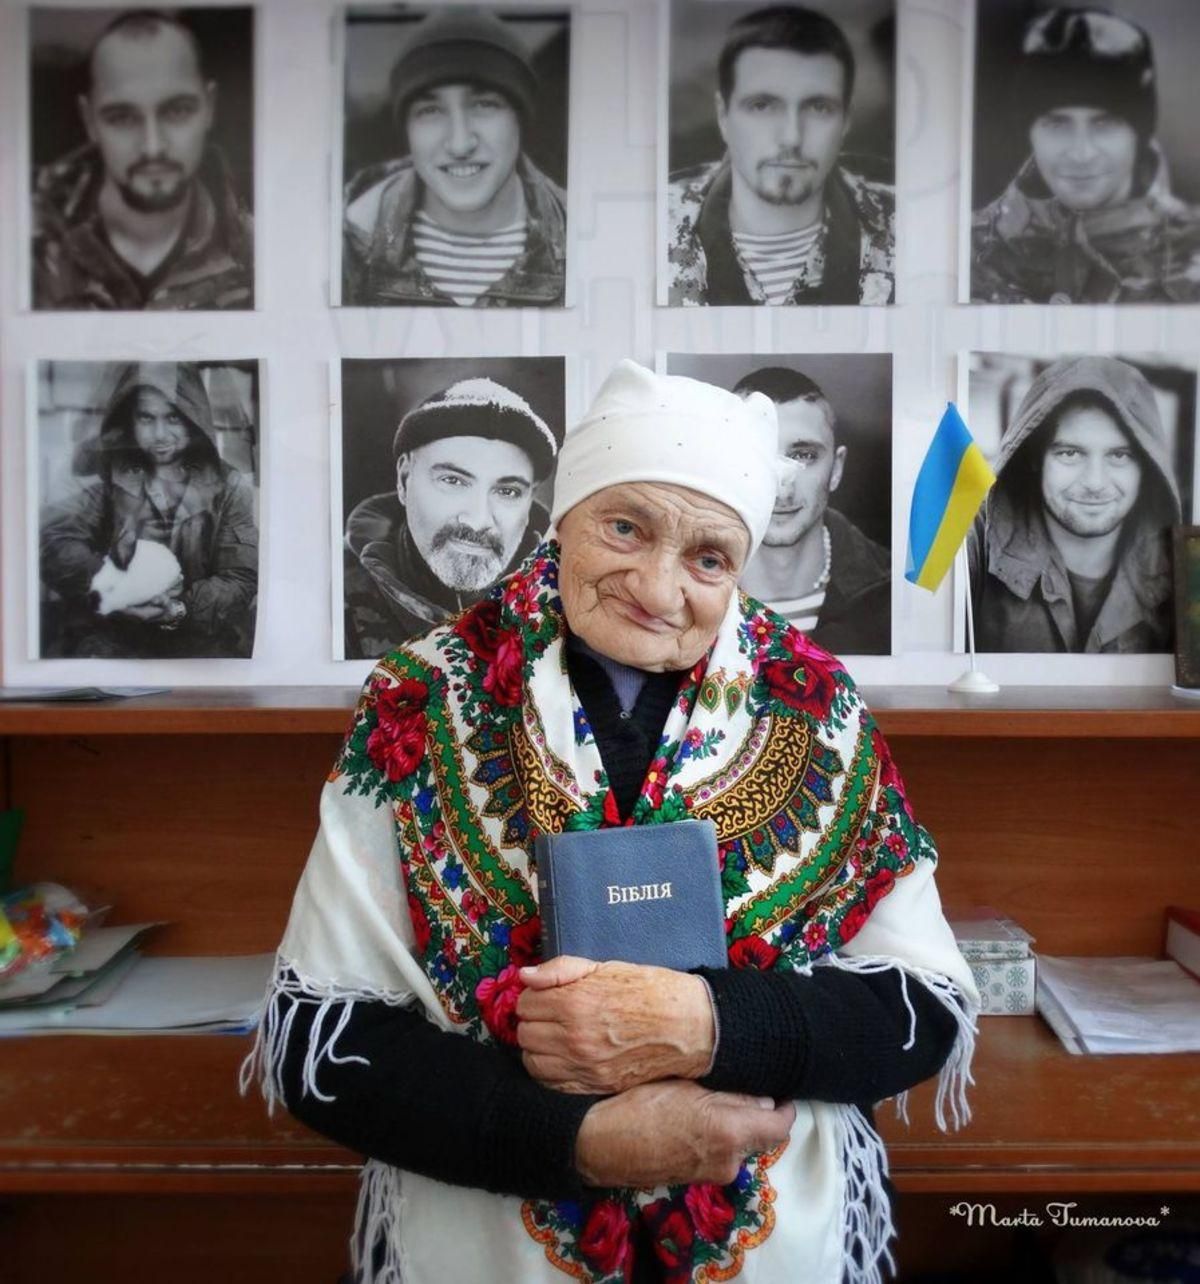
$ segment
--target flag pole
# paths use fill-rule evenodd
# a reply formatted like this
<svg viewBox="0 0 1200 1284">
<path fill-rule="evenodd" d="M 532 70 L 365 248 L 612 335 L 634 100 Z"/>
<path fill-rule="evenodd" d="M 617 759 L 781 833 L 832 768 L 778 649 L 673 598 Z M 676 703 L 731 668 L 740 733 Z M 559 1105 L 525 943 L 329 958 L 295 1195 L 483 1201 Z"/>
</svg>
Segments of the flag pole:
<svg viewBox="0 0 1200 1284">
<path fill-rule="evenodd" d="M 948 691 L 963 694 L 993 694 L 999 692 L 1000 686 L 976 667 L 975 637 L 973 611 L 973 595 L 971 589 L 969 563 L 966 553 L 966 540 L 959 547 L 955 555 L 964 578 L 966 586 L 967 638 L 969 657 L 969 669 L 948 685 Z"/>
</svg>

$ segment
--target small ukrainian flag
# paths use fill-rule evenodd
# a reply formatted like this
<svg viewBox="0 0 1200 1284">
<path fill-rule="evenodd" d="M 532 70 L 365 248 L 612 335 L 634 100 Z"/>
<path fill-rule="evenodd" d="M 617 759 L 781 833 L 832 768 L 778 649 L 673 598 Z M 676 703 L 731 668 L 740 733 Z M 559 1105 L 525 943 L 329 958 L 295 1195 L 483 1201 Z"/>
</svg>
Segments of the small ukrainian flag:
<svg viewBox="0 0 1200 1284">
<path fill-rule="evenodd" d="M 938 589 L 994 480 L 995 476 L 953 403 L 949 403 L 921 466 L 914 489 L 910 516 L 906 579 L 931 591 Z"/>
</svg>

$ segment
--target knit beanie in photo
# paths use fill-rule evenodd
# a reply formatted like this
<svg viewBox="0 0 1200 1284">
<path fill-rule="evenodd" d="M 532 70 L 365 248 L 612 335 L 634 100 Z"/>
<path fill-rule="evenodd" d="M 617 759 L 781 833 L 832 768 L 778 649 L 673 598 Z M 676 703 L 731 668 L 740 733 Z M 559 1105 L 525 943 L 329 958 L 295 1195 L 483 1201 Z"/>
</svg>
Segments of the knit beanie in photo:
<svg viewBox="0 0 1200 1284">
<path fill-rule="evenodd" d="M 491 12 L 477 7 L 457 6 L 435 10 L 414 26 L 390 74 L 390 92 L 394 120 L 402 131 L 410 102 L 417 94 L 446 83 L 476 83 L 488 85 L 506 95 L 523 120 L 534 111 L 538 85 L 528 52 L 510 25 Z"/>
<path fill-rule="evenodd" d="M 1143 143 L 1154 135 L 1157 110 L 1156 80 L 1151 41 L 1144 30 L 1126 19 L 1099 9 L 1054 7 L 1041 15 L 1026 28 L 1020 59 L 1012 85 L 1012 110 L 1025 135 L 1037 118 L 1057 108 L 1088 107 L 1103 109 L 1128 122 Z"/>
<path fill-rule="evenodd" d="M 430 442 L 449 437 L 473 436 L 511 442 L 529 454 L 535 478 L 545 477 L 550 472 L 562 441 L 561 432 L 551 428 L 520 395 L 489 378 L 469 378 L 455 383 L 431 395 L 403 416 L 393 439 L 393 458 Z"/>
<path fill-rule="evenodd" d="M 663 482 L 685 487 L 724 503 L 738 514 L 752 537 L 751 554 L 764 537 L 772 515 L 777 489 L 777 421 L 775 405 L 764 394 L 756 392 L 744 397 L 692 378 L 656 374 L 630 360 L 622 360 L 607 377 L 585 417 L 567 434 L 559 454 L 552 513 L 554 523 L 578 503 L 606 487 L 629 482 Z"/>
</svg>

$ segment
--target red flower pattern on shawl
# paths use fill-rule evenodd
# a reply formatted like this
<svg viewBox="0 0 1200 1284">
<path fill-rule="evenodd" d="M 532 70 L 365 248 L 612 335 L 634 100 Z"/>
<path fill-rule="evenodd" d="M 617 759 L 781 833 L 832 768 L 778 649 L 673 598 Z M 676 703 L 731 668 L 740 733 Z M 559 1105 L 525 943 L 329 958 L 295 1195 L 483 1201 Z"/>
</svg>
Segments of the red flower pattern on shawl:
<svg viewBox="0 0 1200 1284">
<path fill-rule="evenodd" d="M 392 685 L 380 683 L 375 692 L 376 725 L 367 738 L 366 749 L 373 764 L 393 783 L 412 774 L 424 755 L 426 720 L 424 709 L 429 694 L 427 685 L 419 680 L 404 678 Z"/>
<path fill-rule="evenodd" d="M 850 941 L 863 927 L 869 915 L 869 909 L 866 903 L 860 902 L 851 906 L 847 911 L 841 921 L 839 933 L 843 945 Z"/>
<path fill-rule="evenodd" d="M 756 935 L 749 935 L 734 942 L 729 948 L 728 955 L 731 966 L 746 968 L 756 968 L 760 970 L 771 970 L 782 951 Z"/>
<path fill-rule="evenodd" d="M 666 758 L 660 756 L 654 758 L 649 766 L 643 787 L 644 795 L 651 806 L 657 808 L 662 805 L 670 770 L 670 765 Z"/>
<path fill-rule="evenodd" d="M 600 1275 L 607 1276 L 620 1270 L 626 1280 L 632 1273 L 632 1249 L 630 1235 L 630 1222 L 625 1208 L 616 1199 L 602 1199 L 593 1205 L 584 1224 L 579 1240 L 580 1250 L 584 1258 Z"/>
<path fill-rule="evenodd" d="M 771 695 L 789 708 L 808 714 L 822 721 L 827 720 L 837 688 L 832 658 L 819 648 L 814 646 L 801 634 L 790 630 L 783 641 L 790 654 L 787 659 L 767 659 L 760 665 L 759 674 L 766 684 Z"/>
<path fill-rule="evenodd" d="M 410 893 L 408 897 L 408 905 L 415 936 L 415 941 L 418 952 L 423 954 L 428 947 L 432 935 L 431 926 L 425 911 L 419 900 Z"/>
<path fill-rule="evenodd" d="M 510 932 L 508 952 L 510 962 L 518 967 L 535 964 L 541 961 L 541 925 L 540 916 L 536 915 L 513 927 Z"/>
<path fill-rule="evenodd" d="M 883 868 L 867 880 L 867 909 L 873 908 L 875 904 L 892 890 L 895 884 L 895 878 L 891 870 Z"/>
<path fill-rule="evenodd" d="M 656 1255 L 664 1268 L 663 1277 L 667 1284 L 686 1284 L 690 1281 L 695 1231 L 688 1210 L 675 1201 L 659 1200 L 645 1208 L 643 1215 L 650 1229 Z"/>
<path fill-rule="evenodd" d="M 725 1240 L 735 1216 L 734 1209 L 723 1188 L 713 1183 L 699 1183 L 688 1186 L 684 1196 L 684 1201 L 697 1232 L 705 1240 L 719 1244 Z"/>
<path fill-rule="evenodd" d="M 493 600 L 485 600 L 461 616 L 453 629 L 463 639 L 485 667 L 481 686 L 497 704 L 512 707 L 520 702 L 523 673 L 523 647 L 519 633 L 500 628 L 500 604 Z"/>
<path fill-rule="evenodd" d="M 518 1017 L 516 1011 L 517 1004 L 523 989 L 518 967 L 511 963 L 496 976 L 487 976 L 480 980 L 475 991 L 482 1018 L 488 1029 L 498 1041 L 515 1046 L 517 1042 Z"/>
<path fill-rule="evenodd" d="M 812 955 L 824 950 L 828 941 L 828 932 L 824 923 L 814 920 L 807 923 L 803 929 L 803 938 L 805 946 Z"/>
<path fill-rule="evenodd" d="M 872 732 L 872 747 L 880 763 L 880 790 L 891 788 L 896 791 L 906 815 L 910 821 L 915 819 L 908 799 L 903 780 L 896 766 L 888 745 L 877 726 Z"/>
</svg>

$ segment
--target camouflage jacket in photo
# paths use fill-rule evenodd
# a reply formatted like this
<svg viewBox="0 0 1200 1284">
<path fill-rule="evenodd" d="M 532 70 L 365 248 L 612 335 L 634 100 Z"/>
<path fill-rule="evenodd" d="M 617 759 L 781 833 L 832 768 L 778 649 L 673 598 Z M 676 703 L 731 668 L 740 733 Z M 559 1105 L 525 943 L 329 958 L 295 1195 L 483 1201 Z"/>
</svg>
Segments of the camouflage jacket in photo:
<svg viewBox="0 0 1200 1284">
<path fill-rule="evenodd" d="M 1200 300 L 1200 210 L 1172 195 L 1164 163 L 1159 156 L 1156 172 L 1140 193 L 1114 206 L 1081 212 L 1071 211 L 1051 194 L 1030 158 L 1000 197 L 973 215 L 970 289 L 971 301 L 1001 303 L 1194 303 Z"/>
<path fill-rule="evenodd" d="M 104 174 L 99 152 L 89 143 L 37 171 L 33 194 L 33 306 L 35 310 L 226 310 L 254 308 L 253 216 L 234 189 L 227 166 L 218 150 L 210 146 L 194 183 L 190 209 L 181 237 L 162 265 L 148 278 L 138 273 L 113 249 L 97 207 Z"/>
<path fill-rule="evenodd" d="M 668 305 L 726 306 L 764 304 L 768 301 L 762 287 L 745 271 L 734 246 L 729 215 L 732 176 L 728 159 L 697 166 L 673 175 L 668 188 Z M 895 204 L 893 187 L 869 180 L 838 166 L 831 173 L 825 185 L 825 224 L 820 249 L 824 262 L 820 287 L 807 288 L 799 281 L 784 302 L 789 305 L 852 304 L 887 304 L 894 301 Z"/>
<path fill-rule="evenodd" d="M 359 171 L 346 185 L 344 196 L 342 290 L 343 306 L 455 306 L 453 300 L 439 291 L 418 262 L 411 234 L 416 211 L 421 207 L 422 183 L 408 158 L 380 163 Z M 563 304 L 566 260 L 566 193 L 523 155 L 517 165 L 525 200 L 527 224 L 525 250 L 498 281 L 493 282 L 472 305 L 486 307 L 551 307 Z"/>
</svg>

